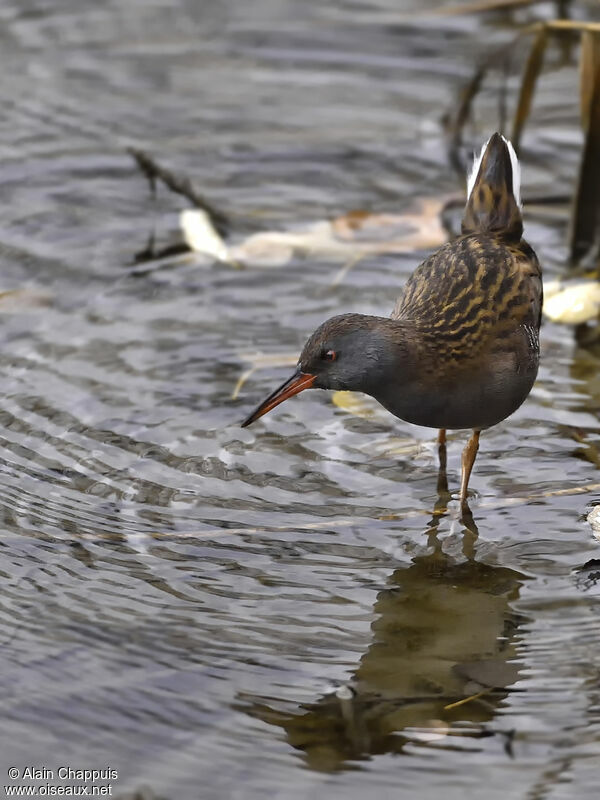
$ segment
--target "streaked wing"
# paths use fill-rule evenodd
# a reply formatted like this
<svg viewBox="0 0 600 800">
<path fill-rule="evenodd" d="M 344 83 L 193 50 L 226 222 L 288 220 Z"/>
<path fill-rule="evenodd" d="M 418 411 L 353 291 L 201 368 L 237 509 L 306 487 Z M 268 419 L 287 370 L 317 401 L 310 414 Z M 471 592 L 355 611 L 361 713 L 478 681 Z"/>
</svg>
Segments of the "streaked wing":
<svg viewBox="0 0 600 800">
<path fill-rule="evenodd" d="M 511 246 L 491 237 L 472 234 L 463 236 L 444 246 L 419 266 L 409 279 L 393 313 L 391 318 L 411 320 L 420 327 L 441 358 L 457 362 L 468 359 L 485 350 L 497 347 L 507 335 L 524 325 L 539 330 L 542 299 L 541 269 L 533 250 L 523 241 Z"/>
</svg>

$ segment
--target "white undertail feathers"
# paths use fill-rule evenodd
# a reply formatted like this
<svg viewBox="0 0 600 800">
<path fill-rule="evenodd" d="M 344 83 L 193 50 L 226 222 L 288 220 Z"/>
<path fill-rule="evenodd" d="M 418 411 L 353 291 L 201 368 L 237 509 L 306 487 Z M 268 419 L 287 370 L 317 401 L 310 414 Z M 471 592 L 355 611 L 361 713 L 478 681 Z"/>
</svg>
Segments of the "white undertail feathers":
<svg viewBox="0 0 600 800">
<path fill-rule="evenodd" d="M 520 195 L 521 173 L 519 161 L 513 146 L 511 142 L 502 135 L 502 139 L 506 145 L 509 152 L 512 170 L 512 178 L 513 196 L 518 207 L 522 210 L 522 203 Z M 491 137 L 484 144 L 481 149 L 479 156 L 474 154 L 474 161 L 467 180 L 467 201 L 470 196 L 476 181 L 483 157 L 490 141 Z"/>
</svg>

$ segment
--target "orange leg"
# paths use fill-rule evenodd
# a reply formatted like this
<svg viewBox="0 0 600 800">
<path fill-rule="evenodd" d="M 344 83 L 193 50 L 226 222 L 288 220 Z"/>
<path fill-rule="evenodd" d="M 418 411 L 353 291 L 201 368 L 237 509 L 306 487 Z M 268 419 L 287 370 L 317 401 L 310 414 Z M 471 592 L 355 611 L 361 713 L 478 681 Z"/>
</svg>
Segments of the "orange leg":
<svg viewBox="0 0 600 800">
<path fill-rule="evenodd" d="M 472 435 L 464 449 L 462 455 L 462 472 L 461 479 L 460 500 L 462 509 L 468 508 L 467 499 L 467 492 L 469 480 L 476 457 L 479 447 L 480 430 L 474 430 Z"/>
</svg>

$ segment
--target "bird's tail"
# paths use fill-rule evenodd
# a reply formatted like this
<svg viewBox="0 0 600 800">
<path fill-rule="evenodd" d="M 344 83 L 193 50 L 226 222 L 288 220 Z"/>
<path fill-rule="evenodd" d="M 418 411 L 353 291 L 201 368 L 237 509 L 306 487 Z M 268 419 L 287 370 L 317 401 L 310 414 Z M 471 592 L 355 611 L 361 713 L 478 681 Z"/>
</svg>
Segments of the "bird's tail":
<svg viewBox="0 0 600 800">
<path fill-rule="evenodd" d="M 508 239 L 521 239 L 523 229 L 520 194 L 520 166 L 512 144 L 498 133 L 494 133 L 483 147 L 479 156 L 475 160 L 468 179 L 468 198 L 462 222 L 462 233 L 486 233 Z"/>
</svg>

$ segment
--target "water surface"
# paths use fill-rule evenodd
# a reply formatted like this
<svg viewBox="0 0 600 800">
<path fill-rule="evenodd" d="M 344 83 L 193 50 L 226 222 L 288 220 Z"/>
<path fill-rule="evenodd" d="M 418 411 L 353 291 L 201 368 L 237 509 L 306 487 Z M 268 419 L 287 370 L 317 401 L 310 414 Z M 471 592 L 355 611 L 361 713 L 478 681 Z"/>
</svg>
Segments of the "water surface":
<svg viewBox="0 0 600 800">
<path fill-rule="evenodd" d="M 365 258 L 335 287 L 339 262 L 297 256 L 285 268 L 236 270 L 178 256 L 136 271 L 131 265 L 153 231 L 160 247 L 176 241 L 180 199 L 161 189 L 154 200 L 124 147 L 134 144 L 184 174 L 232 219 L 236 239 L 258 230 L 291 228 L 355 208 L 398 210 L 413 198 L 460 190 L 446 157 L 441 121 L 480 54 L 511 36 L 516 24 L 549 11 L 546 7 L 500 16 L 401 19 L 395 2 L 308 4 L 286 0 L 215 4 L 134 0 L 75 4 L 60 0 L 5 0 L 0 11 L 2 127 L 0 143 L 2 288 L 31 291 L 1 317 L 0 449 L 2 705 L 1 766 L 118 768 L 113 795 L 148 786 L 155 796 L 173 798 L 440 797 L 476 796 L 484 785 L 487 798 L 595 798 L 600 738 L 598 546 L 583 516 L 600 498 L 600 476 L 593 460 L 599 432 L 598 352 L 576 346 L 572 331 L 547 324 L 543 331 L 543 364 L 532 396 L 513 418 L 484 434 L 473 480 L 473 524 L 460 523 L 455 510 L 437 513 L 435 435 L 386 415 L 361 420 L 336 407 L 325 392 L 305 393 L 245 431 L 238 422 L 290 369 L 272 367 L 253 373 L 236 401 L 230 398 L 249 353 L 294 354 L 317 323 L 340 310 L 389 314 L 400 286 L 425 253 Z M 523 145 L 524 197 L 570 192 L 579 151 L 574 66 L 561 66 L 554 50 Z M 530 207 L 526 230 L 549 275 L 565 268 L 567 207 Z M 497 81 L 489 79 L 467 138 L 474 146 L 497 125 Z M 457 488 L 464 433 L 449 438 L 449 480 Z"/>
</svg>

